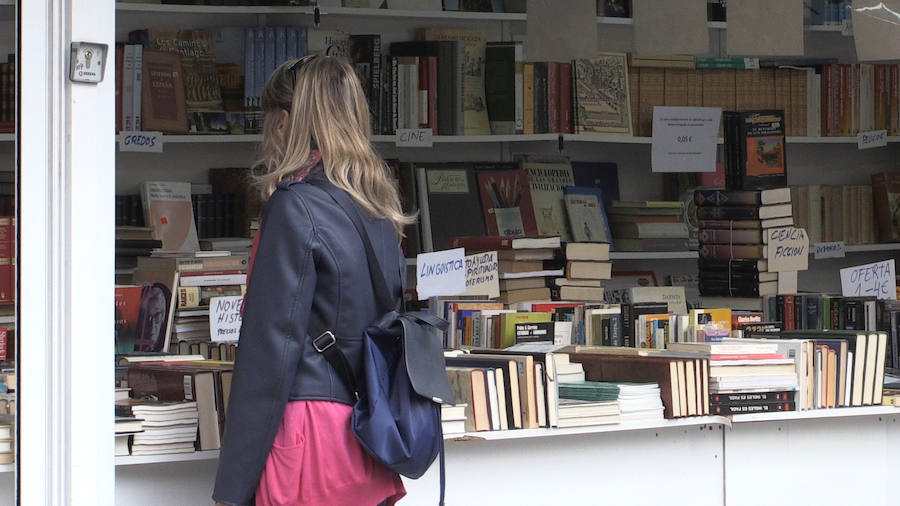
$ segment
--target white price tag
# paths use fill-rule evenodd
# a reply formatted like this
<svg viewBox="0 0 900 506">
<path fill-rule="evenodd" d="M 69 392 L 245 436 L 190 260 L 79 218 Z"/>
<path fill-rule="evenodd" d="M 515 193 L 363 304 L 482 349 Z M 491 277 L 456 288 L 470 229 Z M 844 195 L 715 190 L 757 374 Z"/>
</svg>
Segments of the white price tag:
<svg viewBox="0 0 900 506">
<path fill-rule="evenodd" d="M 148 152 L 159 153 L 163 152 L 163 134 L 160 132 L 145 132 L 136 131 L 132 132 L 120 132 L 119 150 L 122 152 Z"/>
<path fill-rule="evenodd" d="M 896 277 L 895 260 L 890 260 L 846 268 L 840 271 L 843 296 L 874 296 L 880 299 L 896 300 Z"/>
<path fill-rule="evenodd" d="M 809 242 L 805 229 L 789 227 L 770 229 L 765 232 L 768 234 L 767 251 L 768 268 L 769 272 L 782 272 L 807 270 L 809 257 Z"/>
<path fill-rule="evenodd" d="M 651 154 L 652 172 L 716 172 L 717 139 L 722 110 L 714 107 L 653 107 L 653 130 Z"/>
<path fill-rule="evenodd" d="M 243 301 L 243 296 L 225 296 L 223 297 L 211 297 L 210 302 L 209 320 L 210 328 L 210 335 L 213 342 L 233 342 L 238 340 L 242 321 L 242 316 L 241 312 Z"/>
<path fill-rule="evenodd" d="M 816 243 L 814 246 L 814 259 L 839 258 L 845 258 L 845 245 L 843 241 L 836 241 L 834 242 Z"/>
<path fill-rule="evenodd" d="M 876 130 L 878 131 L 860 132 L 858 135 L 858 150 L 880 147 L 883 147 L 887 145 L 887 130 Z"/>
<path fill-rule="evenodd" d="M 433 143 L 432 133 L 433 133 L 431 129 L 398 129 L 396 135 L 396 147 L 432 147 Z"/>
<path fill-rule="evenodd" d="M 425 300 L 432 296 L 451 295 L 458 295 L 466 293 L 466 272 L 465 251 L 463 247 L 455 249 L 417 255 L 417 276 L 416 289 L 419 300 Z"/>
</svg>

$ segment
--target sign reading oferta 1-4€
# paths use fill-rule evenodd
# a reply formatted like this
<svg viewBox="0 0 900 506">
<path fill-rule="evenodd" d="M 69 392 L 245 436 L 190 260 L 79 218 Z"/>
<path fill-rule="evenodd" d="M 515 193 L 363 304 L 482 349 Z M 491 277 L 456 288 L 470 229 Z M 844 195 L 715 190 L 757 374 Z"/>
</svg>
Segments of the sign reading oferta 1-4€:
<svg viewBox="0 0 900 506">
<path fill-rule="evenodd" d="M 866 296 L 882 299 L 897 300 L 895 259 L 867 264 L 841 269 L 840 273 L 842 286 L 842 295 L 851 297 Z"/>
<path fill-rule="evenodd" d="M 792 227 L 771 229 L 765 230 L 766 254 L 769 272 L 782 272 L 808 270 L 809 240 L 805 229 Z"/>
</svg>

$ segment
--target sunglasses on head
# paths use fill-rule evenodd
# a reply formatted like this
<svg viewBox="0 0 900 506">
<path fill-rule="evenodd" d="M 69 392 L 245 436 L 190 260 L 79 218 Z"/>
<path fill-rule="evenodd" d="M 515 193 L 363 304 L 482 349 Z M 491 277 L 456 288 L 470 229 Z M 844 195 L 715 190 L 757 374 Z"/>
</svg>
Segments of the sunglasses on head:
<svg viewBox="0 0 900 506">
<path fill-rule="evenodd" d="M 299 71 L 303 65 L 314 59 L 319 55 L 314 54 L 312 55 L 308 55 L 299 59 L 289 68 L 292 78 L 292 89 L 296 88 L 297 82 L 297 76 Z"/>
</svg>

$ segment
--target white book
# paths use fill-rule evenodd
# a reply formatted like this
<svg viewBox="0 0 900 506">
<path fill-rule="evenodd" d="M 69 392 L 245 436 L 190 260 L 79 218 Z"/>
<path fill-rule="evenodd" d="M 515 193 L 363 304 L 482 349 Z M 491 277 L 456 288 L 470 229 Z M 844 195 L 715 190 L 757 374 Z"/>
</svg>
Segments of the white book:
<svg viewBox="0 0 900 506">
<path fill-rule="evenodd" d="M 219 274 L 216 275 L 181 276 L 180 286 L 186 287 L 197 286 L 209 286 L 232 285 L 241 285 L 246 284 L 247 274 Z"/>
<path fill-rule="evenodd" d="M 500 412 L 497 392 L 496 373 L 495 369 L 486 369 L 486 380 L 488 391 L 490 410 L 491 426 L 492 430 L 501 430 Z"/>
<path fill-rule="evenodd" d="M 143 45 L 134 45 L 134 71 L 133 94 L 132 106 L 133 114 L 133 131 L 142 131 L 142 67 Z"/>
</svg>

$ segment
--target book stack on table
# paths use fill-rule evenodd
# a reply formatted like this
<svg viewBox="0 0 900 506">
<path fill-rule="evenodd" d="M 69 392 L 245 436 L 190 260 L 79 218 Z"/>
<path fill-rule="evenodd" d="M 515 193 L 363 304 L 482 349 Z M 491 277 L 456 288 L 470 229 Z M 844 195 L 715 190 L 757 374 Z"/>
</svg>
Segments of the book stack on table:
<svg viewBox="0 0 900 506">
<path fill-rule="evenodd" d="M 608 213 L 614 244 L 616 251 L 633 251 L 640 252 L 663 251 L 685 251 L 691 249 L 689 231 L 684 219 L 684 203 L 680 201 L 617 201 L 611 203 Z"/>
<path fill-rule="evenodd" d="M 797 289 L 797 272 L 770 272 L 767 260 L 767 246 L 770 229 L 793 226 L 791 195 L 790 188 L 778 188 L 760 191 L 736 190 L 697 190 L 694 195 L 700 229 L 699 290 L 705 296 L 740 297 L 757 297 L 779 293 L 794 293 Z"/>
</svg>

